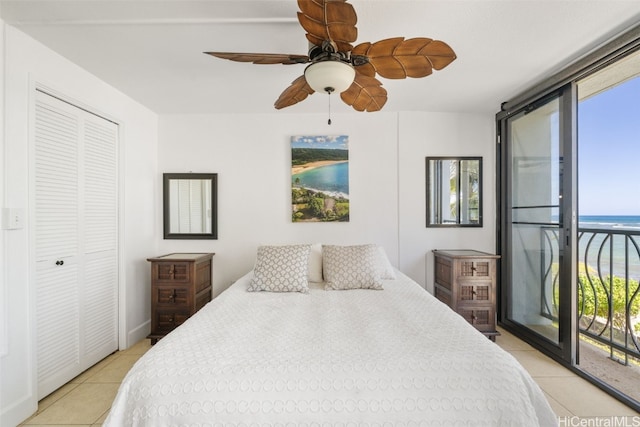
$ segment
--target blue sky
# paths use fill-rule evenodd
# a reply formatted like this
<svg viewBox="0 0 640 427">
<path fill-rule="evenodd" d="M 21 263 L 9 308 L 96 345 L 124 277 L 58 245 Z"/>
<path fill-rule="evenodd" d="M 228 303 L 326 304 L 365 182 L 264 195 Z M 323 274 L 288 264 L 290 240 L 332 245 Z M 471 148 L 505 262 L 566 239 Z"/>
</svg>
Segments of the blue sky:
<svg viewBox="0 0 640 427">
<path fill-rule="evenodd" d="M 291 139 L 291 144 L 292 148 L 312 148 L 335 149 L 348 149 L 348 135 L 336 135 L 308 136 L 293 136 Z"/>
<path fill-rule="evenodd" d="M 640 77 L 636 77 L 611 89 L 580 102 L 578 106 L 578 155 L 579 209 L 580 215 L 640 215 Z"/>
</svg>

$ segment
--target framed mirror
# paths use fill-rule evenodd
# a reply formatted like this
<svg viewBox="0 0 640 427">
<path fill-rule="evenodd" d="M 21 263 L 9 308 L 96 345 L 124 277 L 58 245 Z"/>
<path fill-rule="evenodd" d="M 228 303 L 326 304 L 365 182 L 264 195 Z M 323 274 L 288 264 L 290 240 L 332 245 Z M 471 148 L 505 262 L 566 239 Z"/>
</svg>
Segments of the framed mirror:
<svg viewBox="0 0 640 427">
<path fill-rule="evenodd" d="M 426 208 L 426 227 L 482 227 L 482 157 L 426 157 Z"/>
<path fill-rule="evenodd" d="M 164 239 L 217 239 L 217 174 L 207 173 L 164 173 L 163 178 L 163 207 Z"/>
</svg>

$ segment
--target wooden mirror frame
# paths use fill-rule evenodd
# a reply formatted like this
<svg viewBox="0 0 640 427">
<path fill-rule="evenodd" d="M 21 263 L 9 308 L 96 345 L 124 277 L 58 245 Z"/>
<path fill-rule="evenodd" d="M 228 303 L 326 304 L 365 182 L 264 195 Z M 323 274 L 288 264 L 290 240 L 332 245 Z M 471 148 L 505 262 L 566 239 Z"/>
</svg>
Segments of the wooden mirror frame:
<svg viewBox="0 0 640 427">
<path fill-rule="evenodd" d="M 163 212 L 164 234 L 164 239 L 217 239 L 217 173 L 163 173 Z M 204 232 L 183 232 L 171 230 L 171 212 L 176 210 L 176 206 L 172 204 L 171 195 L 171 180 L 210 180 L 211 184 L 210 195 L 211 205 L 204 215 L 211 215 L 206 220 L 211 229 Z"/>
<path fill-rule="evenodd" d="M 426 157 L 426 227 L 483 227 L 483 218 L 482 201 L 483 197 L 482 184 L 482 157 Z M 443 179 L 434 179 L 434 174 L 442 174 L 442 161 L 457 162 L 455 181 L 455 219 L 450 221 L 443 221 L 444 203 L 437 204 L 432 201 L 437 199 L 441 201 L 445 195 L 442 187 Z M 461 189 L 463 182 L 468 184 L 469 180 L 464 175 L 460 167 L 461 162 L 466 162 L 469 161 L 477 161 L 477 178 L 472 182 L 477 184 L 477 206 L 471 206 L 475 198 L 468 198 L 463 200 L 464 193 Z M 453 193 L 450 186 L 449 193 L 449 199 Z M 467 206 L 466 215 L 462 208 L 463 206 Z M 477 215 L 468 215 L 475 210 Z M 450 177 L 449 180 L 454 179 Z"/>
</svg>

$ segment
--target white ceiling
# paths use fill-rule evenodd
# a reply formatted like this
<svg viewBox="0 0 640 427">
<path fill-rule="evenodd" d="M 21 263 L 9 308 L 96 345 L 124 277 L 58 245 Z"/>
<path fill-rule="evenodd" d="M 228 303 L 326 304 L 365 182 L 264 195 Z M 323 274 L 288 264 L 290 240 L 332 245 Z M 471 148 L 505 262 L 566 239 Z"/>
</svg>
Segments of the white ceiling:
<svg viewBox="0 0 640 427">
<path fill-rule="evenodd" d="M 307 41 L 296 17 L 298 8 L 295 0 L 206 0 L 202 1 L 184 0 L 1 0 L 0 14 L 6 23 L 18 28 L 159 114 L 206 113 L 278 113 L 272 105 L 283 90 L 304 71 L 304 65 L 258 65 L 221 60 L 201 53 L 205 51 L 226 51 L 307 54 Z M 390 98 L 382 111 L 436 111 L 497 112 L 501 103 L 553 73 L 640 20 L 640 0 L 422 0 L 351 0 L 358 15 L 358 43 L 400 36 L 408 38 L 420 36 L 443 40 L 455 50 L 458 59 L 446 68 L 422 79 L 390 80 L 380 78 Z M 315 94 L 300 103 L 282 112 L 327 112 L 327 95 Z M 335 112 L 353 111 L 334 96 L 331 109 Z"/>
</svg>

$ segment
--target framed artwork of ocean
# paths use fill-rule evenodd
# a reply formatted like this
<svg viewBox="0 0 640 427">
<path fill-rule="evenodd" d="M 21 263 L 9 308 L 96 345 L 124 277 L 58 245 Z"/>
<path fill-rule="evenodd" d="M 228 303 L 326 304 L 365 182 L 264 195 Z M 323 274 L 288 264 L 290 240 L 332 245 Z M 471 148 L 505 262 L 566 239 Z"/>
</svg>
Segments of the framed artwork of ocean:
<svg viewBox="0 0 640 427">
<path fill-rule="evenodd" d="M 349 139 L 347 135 L 341 135 L 335 136 L 324 135 L 320 136 L 291 136 L 291 178 L 292 190 L 291 194 L 292 214 L 292 222 L 349 222 L 349 154 L 348 145 Z"/>
</svg>

